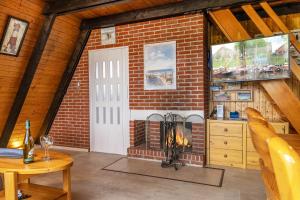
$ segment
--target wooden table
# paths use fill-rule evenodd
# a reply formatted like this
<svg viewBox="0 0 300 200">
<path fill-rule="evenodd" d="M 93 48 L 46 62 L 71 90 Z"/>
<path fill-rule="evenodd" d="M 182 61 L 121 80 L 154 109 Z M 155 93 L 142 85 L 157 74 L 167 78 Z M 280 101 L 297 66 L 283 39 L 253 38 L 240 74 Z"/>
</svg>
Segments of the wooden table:
<svg viewBox="0 0 300 200">
<path fill-rule="evenodd" d="M 0 200 L 17 200 L 17 189 L 21 189 L 23 193 L 27 194 L 32 196 L 27 200 L 46 200 L 61 199 L 71 200 L 71 181 L 70 168 L 73 163 L 73 159 L 68 155 L 60 152 L 50 151 L 51 160 L 47 161 L 42 160 L 43 152 L 42 150 L 36 150 L 35 153 L 34 162 L 29 164 L 24 164 L 22 159 L 0 158 L 0 173 L 4 173 L 4 185 L 5 189 L 0 196 Z M 43 174 L 61 171 L 63 172 L 63 187 L 62 189 L 39 185 L 30 183 L 29 181 L 26 183 L 21 183 L 22 181 L 31 177 L 35 175 Z"/>
</svg>

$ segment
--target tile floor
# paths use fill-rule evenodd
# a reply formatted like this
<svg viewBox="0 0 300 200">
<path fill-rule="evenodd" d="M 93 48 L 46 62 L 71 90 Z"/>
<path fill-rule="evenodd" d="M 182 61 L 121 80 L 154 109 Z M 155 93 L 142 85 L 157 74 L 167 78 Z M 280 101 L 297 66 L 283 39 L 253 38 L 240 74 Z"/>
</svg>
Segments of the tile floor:
<svg viewBox="0 0 300 200">
<path fill-rule="evenodd" d="M 223 184 L 221 188 L 215 187 L 181 182 L 148 177 L 101 170 L 104 167 L 115 161 L 121 157 L 120 155 L 105 154 L 101 153 L 71 152 L 67 152 L 71 154 L 75 161 L 72 170 L 72 190 L 73 200 L 128 200 L 158 200 L 162 199 L 177 200 L 235 200 L 262 200 L 266 199 L 261 178 L 258 171 L 254 170 L 248 170 L 233 168 L 226 168 Z M 33 178 L 31 182 L 53 186 L 62 187 L 62 177 L 61 173 L 55 173 L 50 175 L 45 175 Z"/>
</svg>

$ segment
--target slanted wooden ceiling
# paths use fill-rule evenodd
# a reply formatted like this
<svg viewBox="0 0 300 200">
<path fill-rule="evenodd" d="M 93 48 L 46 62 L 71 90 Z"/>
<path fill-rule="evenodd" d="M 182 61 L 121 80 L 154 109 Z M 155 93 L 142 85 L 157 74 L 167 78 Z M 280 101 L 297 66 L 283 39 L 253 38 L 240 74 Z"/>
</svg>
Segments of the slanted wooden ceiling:
<svg viewBox="0 0 300 200">
<path fill-rule="evenodd" d="M 80 18 L 84 19 L 88 19 L 115 14 L 126 12 L 133 10 L 135 10 L 147 8 L 166 4 L 178 2 L 183 1 L 181 0 L 129 0 L 127 1 L 122 1 L 118 3 L 115 3 L 115 5 L 105 5 L 101 7 L 91 9 L 78 12 L 74 13 L 74 15 Z"/>
<path fill-rule="evenodd" d="M 247 0 L 239 0 L 217 1 L 207 0 L 203 1 L 199 0 L 58 0 L 54 1 L 36 0 L 0 0 L 0 37 L 2 37 L 8 16 L 11 15 L 29 21 L 30 25 L 18 58 L 0 54 L 0 134 L 5 133 L 1 137 L 0 144 L 6 144 L 3 139 L 7 135 L 8 147 L 21 147 L 25 130 L 25 120 L 30 119 L 32 123 L 32 133 L 35 139 L 46 129 L 44 120 L 48 117 L 49 108 L 53 106 L 53 99 L 57 98 L 57 90 L 61 81 L 65 79 L 64 74 L 70 63 L 77 63 L 72 59 L 73 50 L 78 47 L 78 42 L 83 33 L 80 30 L 80 26 L 83 20 L 106 16 L 110 17 L 120 13 L 160 6 L 167 4 L 177 5 L 174 9 L 169 9 L 165 17 L 173 13 L 182 13 L 186 11 L 190 11 L 201 10 L 208 7 L 220 6 L 238 3 L 247 3 Z M 44 16 L 50 7 L 45 5 L 63 5 L 65 2 L 82 4 L 85 2 L 91 2 L 91 5 L 96 2 L 107 2 L 96 7 L 87 7 L 81 10 L 71 9 L 65 12 L 60 10 L 57 17 Z M 45 35 L 45 32 L 39 32 L 42 30 L 44 23 L 52 19 L 55 19 L 48 39 L 43 50 L 43 45 L 40 45 L 39 35 Z M 32 80 L 29 78 L 24 81 L 24 77 L 28 77 L 28 66 L 33 66 L 36 61 L 38 64 Z M 35 51 L 37 46 L 41 49 L 42 54 L 40 58 Z M 141 12 L 138 20 L 143 19 L 144 13 Z M 152 10 L 150 17 L 157 14 Z M 183 9 L 182 4 L 178 5 L 179 3 L 184 3 L 186 10 Z M 28 94 L 26 87 L 22 87 L 27 84 L 29 87 Z M 65 90 L 63 89 L 58 93 L 60 94 Z M 76 51 L 79 56 L 81 51 Z M 277 1 L 283 3 L 288 1 Z M 49 26 L 51 29 L 51 22 Z"/>
</svg>

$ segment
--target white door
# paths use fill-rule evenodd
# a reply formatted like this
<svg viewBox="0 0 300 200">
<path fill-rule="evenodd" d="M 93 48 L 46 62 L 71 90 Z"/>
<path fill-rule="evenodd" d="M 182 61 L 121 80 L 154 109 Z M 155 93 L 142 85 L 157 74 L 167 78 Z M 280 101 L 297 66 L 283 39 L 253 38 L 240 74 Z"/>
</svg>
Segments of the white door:
<svg viewBox="0 0 300 200">
<path fill-rule="evenodd" d="M 126 155 L 129 144 L 129 112 L 128 89 L 128 47 L 122 47 L 120 48 L 114 48 L 89 51 L 90 83 L 90 124 L 91 138 L 90 142 L 92 151 Z"/>
</svg>

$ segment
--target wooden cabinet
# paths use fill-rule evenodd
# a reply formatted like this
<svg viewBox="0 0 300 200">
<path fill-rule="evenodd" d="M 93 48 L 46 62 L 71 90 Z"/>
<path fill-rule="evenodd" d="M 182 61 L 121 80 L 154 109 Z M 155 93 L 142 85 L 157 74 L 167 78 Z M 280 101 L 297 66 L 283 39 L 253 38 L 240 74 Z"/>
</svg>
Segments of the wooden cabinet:
<svg viewBox="0 0 300 200">
<path fill-rule="evenodd" d="M 258 156 L 254 148 L 249 130 L 248 131 L 247 121 L 223 120 L 208 120 L 207 123 L 208 130 L 207 141 L 207 160 L 208 164 L 224 165 L 228 166 L 254 169 L 259 167 Z M 272 122 L 272 124 L 277 133 L 282 134 L 288 134 L 289 126 L 288 122 Z"/>
<path fill-rule="evenodd" d="M 246 167 L 252 169 L 259 169 L 259 156 L 256 151 L 253 145 L 250 132 L 248 128 L 247 129 L 247 140 L 246 138 L 247 144 L 246 149 L 247 153 L 246 158 Z M 271 124 L 274 128 L 277 134 L 288 134 L 289 130 L 289 123 L 287 122 L 271 122 Z"/>
<path fill-rule="evenodd" d="M 246 143 L 244 140 L 246 133 L 246 123 L 241 123 L 240 121 L 218 120 L 208 120 L 208 153 L 207 151 L 208 159 L 208 163 L 211 164 L 223 165 L 235 167 L 245 167 L 245 155 L 244 150 Z"/>
</svg>

